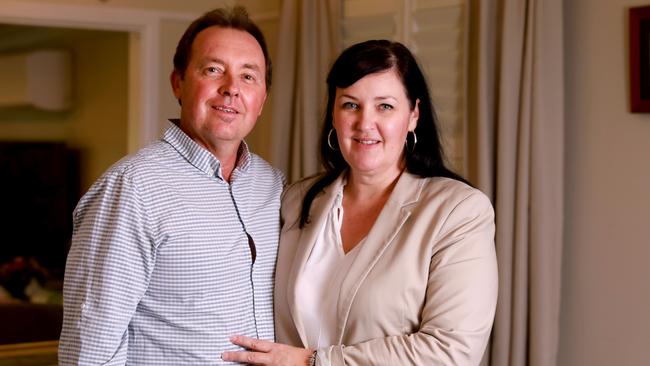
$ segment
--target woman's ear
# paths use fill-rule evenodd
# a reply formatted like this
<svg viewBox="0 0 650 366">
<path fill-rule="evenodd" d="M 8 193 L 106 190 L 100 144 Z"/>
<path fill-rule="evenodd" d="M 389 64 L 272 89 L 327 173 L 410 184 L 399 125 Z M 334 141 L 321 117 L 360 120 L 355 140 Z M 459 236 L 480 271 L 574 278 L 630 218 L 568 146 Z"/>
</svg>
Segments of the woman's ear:
<svg viewBox="0 0 650 366">
<path fill-rule="evenodd" d="M 420 100 L 416 98 L 416 102 L 414 107 L 412 111 L 410 112 L 408 130 L 410 131 L 414 131 L 417 125 L 417 123 L 419 119 L 419 104 Z"/>
</svg>

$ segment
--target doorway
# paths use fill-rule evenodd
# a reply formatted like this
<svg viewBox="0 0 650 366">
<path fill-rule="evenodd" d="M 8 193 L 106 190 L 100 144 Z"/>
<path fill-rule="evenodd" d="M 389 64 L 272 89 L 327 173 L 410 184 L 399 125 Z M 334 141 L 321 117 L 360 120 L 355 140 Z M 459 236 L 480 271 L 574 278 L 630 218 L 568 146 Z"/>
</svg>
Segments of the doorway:
<svg viewBox="0 0 650 366">
<path fill-rule="evenodd" d="M 0 307 L 1 324 L 0 343 L 20 343 L 57 339 L 60 330 L 62 297 L 61 290 L 64 269 L 71 232 L 73 208 L 80 197 L 100 174 L 127 152 L 128 132 L 129 32 L 6 24 L 0 24 L 0 62 L 15 55 L 28 54 L 42 50 L 56 50 L 70 54 L 72 102 L 67 109 L 55 111 L 45 110 L 26 104 L 13 106 L 5 104 L 0 107 L 0 230 Z M 20 85 L 5 84 L 1 88 L 20 89 Z"/>
</svg>

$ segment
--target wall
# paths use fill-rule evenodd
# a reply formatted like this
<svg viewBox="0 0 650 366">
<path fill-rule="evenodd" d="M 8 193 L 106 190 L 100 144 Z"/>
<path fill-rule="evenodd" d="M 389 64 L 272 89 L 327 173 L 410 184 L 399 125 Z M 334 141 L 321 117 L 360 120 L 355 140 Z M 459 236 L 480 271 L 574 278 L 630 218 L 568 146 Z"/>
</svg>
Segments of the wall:
<svg viewBox="0 0 650 366">
<path fill-rule="evenodd" d="M 16 27 L 12 37 L 13 46 L 0 43 L 0 48 L 6 50 L 12 47 L 27 50 L 51 47 L 69 49 L 73 56 L 73 106 L 70 111 L 52 113 L 29 109 L 4 110 L 0 112 L 0 139 L 5 140 L 34 141 L 62 141 L 74 148 L 80 150 L 81 178 L 80 187 L 83 192 L 109 166 L 126 153 L 126 140 L 127 103 L 126 94 L 127 81 L 128 37 L 127 33 L 92 31 L 74 31 L 56 28 Z M 12 88 L 9 84 L 2 88 Z"/>
<path fill-rule="evenodd" d="M 127 153 L 127 98 L 126 94 L 128 69 L 128 33 L 85 31 L 75 33 L 74 43 L 77 64 L 76 94 L 78 102 L 69 119 L 68 144 L 81 150 L 81 187 L 82 193 L 111 165 Z"/>
<path fill-rule="evenodd" d="M 631 6 L 648 5 L 648 0 L 575 0 L 565 2 L 566 121 L 566 212 L 560 346 L 558 364 L 562 366 L 589 365 L 650 365 L 650 237 L 648 231 L 650 221 L 650 114 L 630 114 L 628 105 L 627 8 Z"/>
</svg>

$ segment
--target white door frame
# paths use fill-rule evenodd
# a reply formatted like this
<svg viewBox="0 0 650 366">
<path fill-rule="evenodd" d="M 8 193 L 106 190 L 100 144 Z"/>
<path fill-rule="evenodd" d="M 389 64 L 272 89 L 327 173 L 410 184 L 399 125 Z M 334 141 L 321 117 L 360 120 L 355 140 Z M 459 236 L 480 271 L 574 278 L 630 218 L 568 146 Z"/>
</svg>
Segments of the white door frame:
<svg viewBox="0 0 650 366">
<path fill-rule="evenodd" d="M 160 39 L 161 19 L 191 19 L 192 15 L 182 14 L 174 14 L 165 12 L 111 7 L 99 5 L 76 5 L 32 2 L 28 1 L 9 1 L 1 0 L 0 5 L 0 23 L 24 25 L 58 27 L 129 32 L 128 122 L 127 141 L 128 152 L 132 152 L 158 137 L 159 129 L 159 101 Z"/>
</svg>

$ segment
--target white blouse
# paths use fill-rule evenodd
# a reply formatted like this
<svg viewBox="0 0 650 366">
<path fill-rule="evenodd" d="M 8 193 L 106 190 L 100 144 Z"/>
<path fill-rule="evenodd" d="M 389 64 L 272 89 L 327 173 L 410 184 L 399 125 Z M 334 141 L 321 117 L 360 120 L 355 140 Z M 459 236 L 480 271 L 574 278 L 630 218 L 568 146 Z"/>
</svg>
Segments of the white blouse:
<svg viewBox="0 0 650 366">
<path fill-rule="evenodd" d="M 336 311 L 341 285 L 358 253 L 357 248 L 363 244 L 365 238 L 346 254 L 343 249 L 340 232 L 343 216 L 342 200 L 343 196 L 343 185 L 323 226 L 302 272 L 298 275 L 296 284 L 297 302 L 297 309 L 304 323 L 307 339 L 307 347 L 316 349 L 337 344 L 335 337 Z"/>
</svg>

